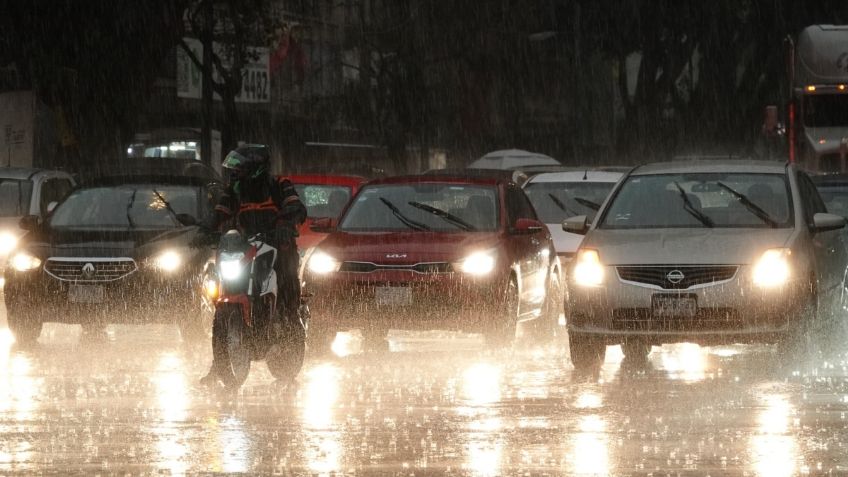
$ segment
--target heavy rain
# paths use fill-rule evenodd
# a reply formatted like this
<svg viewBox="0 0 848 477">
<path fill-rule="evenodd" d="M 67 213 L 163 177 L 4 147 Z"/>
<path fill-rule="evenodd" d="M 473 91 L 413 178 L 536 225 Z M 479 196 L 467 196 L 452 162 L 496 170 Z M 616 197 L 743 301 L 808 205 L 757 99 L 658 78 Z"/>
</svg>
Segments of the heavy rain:
<svg viewBox="0 0 848 477">
<path fill-rule="evenodd" d="M 848 475 L 848 7 L 844 1 L 758 0 L 660 2 L 635 0 L 392 0 L 3 0 L 0 11 L 0 476 L 25 475 L 698 475 Z"/>
</svg>

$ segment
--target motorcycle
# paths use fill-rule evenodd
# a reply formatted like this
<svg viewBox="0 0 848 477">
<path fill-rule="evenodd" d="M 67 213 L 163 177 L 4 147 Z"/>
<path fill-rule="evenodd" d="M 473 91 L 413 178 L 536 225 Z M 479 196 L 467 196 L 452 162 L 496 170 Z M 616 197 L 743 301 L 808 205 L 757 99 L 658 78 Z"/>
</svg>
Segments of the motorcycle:
<svg viewBox="0 0 848 477">
<path fill-rule="evenodd" d="M 274 266 L 278 258 L 278 250 L 265 241 L 263 233 L 246 237 L 236 230 L 230 230 L 220 237 L 214 263 L 208 264 L 204 280 L 204 296 L 214 308 L 213 335 L 213 351 L 216 375 L 227 388 L 238 389 L 245 381 L 250 371 L 251 361 L 265 360 L 269 370 L 276 379 L 286 381 L 293 379 L 301 369 L 304 358 L 306 337 L 302 317 L 298 316 L 296 320 L 287 320 L 277 308 L 278 278 Z"/>
</svg>

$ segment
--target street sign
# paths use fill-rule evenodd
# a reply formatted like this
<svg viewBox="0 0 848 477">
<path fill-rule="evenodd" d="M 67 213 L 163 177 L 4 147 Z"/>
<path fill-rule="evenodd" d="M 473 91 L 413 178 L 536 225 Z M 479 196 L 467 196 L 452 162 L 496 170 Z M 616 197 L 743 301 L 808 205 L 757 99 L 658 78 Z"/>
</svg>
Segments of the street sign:
<svg viewBox="0 0 848 477">
<path fill-rule="evenodd" d="M 270 103 L 269 49 L 264 47 L 250 47 L 242 72 L 243 76 L 242 88 L 235 101 L 241 103 Z M 200 70 L 183 48 L 179 47 L 177 51 L 177 96 L 181 98 L 200 99 L 202 88 L 202 74 Z M 213 49 L 225 68 L 229 68 L 232 64 L 232 59 L 226 46 L 215 41 Z M 203 45 L 199 40 L 191 38 L 183 39 L 198 60 L 203 58 Z M 213 77 L 216 82 L 222 82 L 217 70 L 213 70 Z M 216 93 L 213 98 L 219 102 L 222 98 Z"/>
</svg>

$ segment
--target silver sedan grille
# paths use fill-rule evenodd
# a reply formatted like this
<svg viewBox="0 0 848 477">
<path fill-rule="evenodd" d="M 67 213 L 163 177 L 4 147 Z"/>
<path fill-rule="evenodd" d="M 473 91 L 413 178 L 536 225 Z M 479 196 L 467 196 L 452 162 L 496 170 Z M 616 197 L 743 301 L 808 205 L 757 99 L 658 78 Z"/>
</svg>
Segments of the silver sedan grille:
<svg viewBox="0 0 848 477">
<path fill-rule="evenodd" d="M 97 258 L 49 258 L 45 265 L 45 271 L 53 277 L 63 281 L 86 282 L 101 282 L 116 281 L 133 273 L 138 269 L 134 260 L 130 258 L 101 259 Z"/>
</svg>

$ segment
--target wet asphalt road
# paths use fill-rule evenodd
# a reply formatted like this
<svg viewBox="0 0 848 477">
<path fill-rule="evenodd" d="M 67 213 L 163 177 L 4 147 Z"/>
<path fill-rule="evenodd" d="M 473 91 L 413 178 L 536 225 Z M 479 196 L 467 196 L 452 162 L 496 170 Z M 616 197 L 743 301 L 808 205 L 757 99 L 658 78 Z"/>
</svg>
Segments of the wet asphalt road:
<svg viewBox="0 0 848 477">
<path fill-rule="evenodd" d="M 654 347 L 647 364 L 628 364 L 617 347 L 609 347 L 606 362 L 597 376 L 574 373 L 564 342 L 539 348 L 526 344 L 509 351 L 487 352 L 474 335 L 392 333 L 389 353 L 360 353 L 358 335 L 340 335 L 336 344 L 343 357 L 309 359 L 297 381 L 289 388 L 274 383 L 263 363 L 256 364 L 241 394 L 231 396 L 210 392 L 196 385 L 211 357 L 206 345 L 183 344 L 176 329 L 168 326 L 109 326 L 105 338 L 84 339 L 78 326 L 47 325 L 35 349 L 16 349 L 0 313 L 0 475 L 40 473 L 119 474 L 158 474 L 225 473 L 463 475 L 748 475 L 773 476 L 848 474 L 848 371 L 843 350 L 785 366 L 772 346 L 699 347 L 694 345 Z"/>
</svg>

